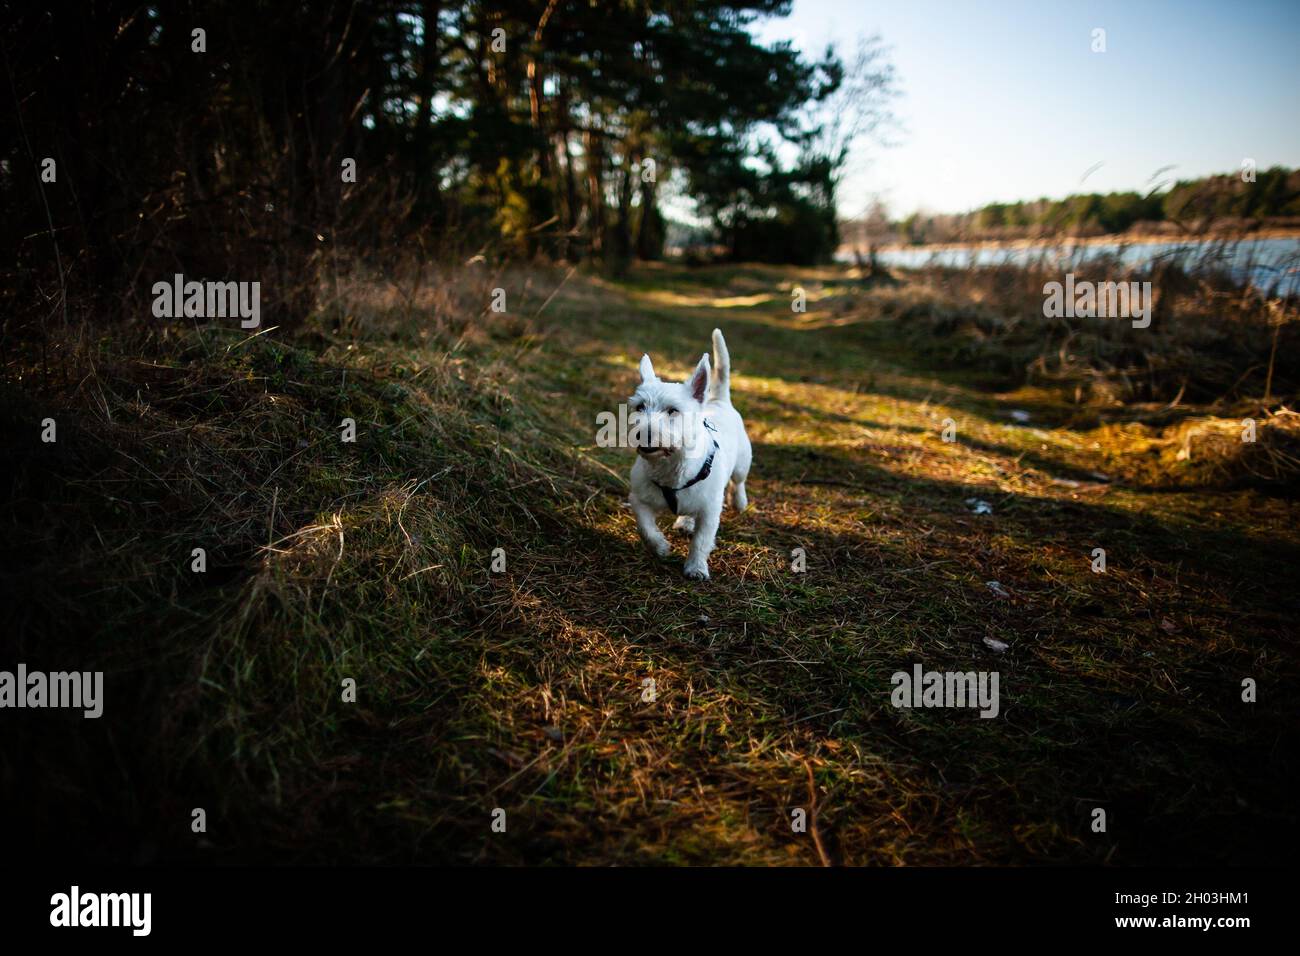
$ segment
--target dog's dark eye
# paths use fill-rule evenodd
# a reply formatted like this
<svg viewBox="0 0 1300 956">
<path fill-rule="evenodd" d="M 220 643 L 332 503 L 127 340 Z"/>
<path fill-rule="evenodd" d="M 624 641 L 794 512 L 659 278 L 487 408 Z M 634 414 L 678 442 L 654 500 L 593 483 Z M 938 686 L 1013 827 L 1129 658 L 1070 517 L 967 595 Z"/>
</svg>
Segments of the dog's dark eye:
<svg viewBox="0 0 1300 956">
<path fill-rule="evenodd" d="M 645 407 L 644 403 L 639 403 L 635 406 L 634 411 L 639 412 L 644 412 Z"/>
<path fill-rule="evenodd" d="M 666 411 L 669 416 L 678 414 L 678 409 L 669 407 Z"/>
</svg>

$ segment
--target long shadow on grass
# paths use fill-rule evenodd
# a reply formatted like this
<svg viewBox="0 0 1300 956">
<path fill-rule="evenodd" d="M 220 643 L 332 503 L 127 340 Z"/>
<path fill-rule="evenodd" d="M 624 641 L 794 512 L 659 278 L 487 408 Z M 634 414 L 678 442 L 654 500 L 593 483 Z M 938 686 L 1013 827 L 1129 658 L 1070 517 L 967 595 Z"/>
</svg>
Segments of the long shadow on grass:
<svg viewBox="0 0 1300 956">
<path fill-rule="evenodd" d="M 553 590 L 548 598 L 570 619 L 752 700 L 776 726 L 813 734 L 824 755 L 845 738 L 865 743 L 923 775 L 927 791 L 916 798 L 945 808 L 938 815 L 958 830 L 971 812 L 1001 858 L 1161 861 L 1270 860 L 1280 826 L 1294 833 L 1295 815 L 1287 801 L 1294 764 L 1275 755 L 1294 750 L 1295 706 L 1280 700 L 1242 710 L 1239 676 L 1264 669 L 1266 681 L 1296 670 L 1288 623 L 1299 609 L 1286 581 L 1295 546 L 1269 546 L 1248 535 L 1176 524 L 1093 502 L 999 494 L 994 517 L 972 517 L 963 502 L 982 486 L 904 476 L 822 447 L 759 445 L 753 489 L 757 512 L 725 520 L 711 583 L 691 586 L 679 578 L 680 544 L 674 562 L 655 563 L 624 537 L 575 527 L 564 545 L 574 553 L 627 555 L 587 570 L 582 594 Z M 831 330 L 817 337 L 734 310 L 651 308 L 646 323 L 614 332 L 603 347 L 625 340 L 630 355 L 643 349 L 681 364 L 707 346 L 707 329 L 720 324 L 726 330 L 736 368 L 744 373 L 802 382 L 801 368 L 816 369 L 818 381 L 889 370 L 869 354 L 879 329 Z M 1036 604 L 971 601 L 991 539 L 1058 543 L 1076 533 L 1081 547 L 1103 535 L 1189 598 L 1197 610 L 1244 629 L 1233 649 L 1198 652 L 1195 635 L 1165 635 L 1156 625 L 1156 599 L 1097 580 L 1084 586 L 1025 569 Z M 960 722 L 950 713 L 895 712 L 888 705 L 888 673 L 917 660 L 940 669 L 995 666 L 1006 671 L 1004 719 Z M 947 404 L 988 415 L 1005 405 L 953 385 L 937 386 Z M 1098 804 L 1124 823 L 1114 835 L 1124 854 L 1086 828 Z M 861 526 L 828 530 L 812 523 L 815 508 L 862 512 Z M 898 386 L 876 381 L 870 391 L 914 401 L 937 391 L 928 382 Z M 879 815 L 880 808 L 844 794 L 839 824 Z M 884 362 L 944 381 L 942 371 L 906 361 L 889 348 Z M 788 553 L 805 547 L 812 570 L 805 578 L 788 572 Z M 981 637 L 1013 637 L 1007 657 L 993 657 Z M 1044 405 L 1035 417 L 1046 421 L 1062 409 Z"/>
<path fill-rule="evenodd" d="M 1130 862 L 1266 858 L 1266 833 L 1288 817 L 1285 793 L 1291 767 L 1269 759 L 1288 716 L 1272 708 L 1241 716 L 1230 692 L 1217 693 L 1224 668 L 1233 675 L 1250 661 L 1246 652 L 1195 677 L 1195 694 L 1188 700 L 1126 675 L 1131 663 L 1097 661 L 1130 653 L 1122 647 L 1070 645 L 1073 626 L 1098 632 L 1095 620 L 1059 618 L 1059 610 L 1044 605 L 1029 627 L 993 602 L 973 606 L 947 568 L 969 566 L 970 558 L 942 535 L 908 547 L 860 532 L 830 532 L 783 522 L 761 505 L 757 514 L 726 521 L 711 583 L 702 586 L 682 582 L 676 560 L 660 565 L 622 537 L 579 527 L 564 545 L 569 554 L 626 554 L 627 560 L 589 562 L 582 592 L 551 591 L 545 596 L 568 621 L 653 656 L 662 668 L 720 688 L 757 710 L 758 730 L 810 733 L 826 755 L 847 738 L 902 764 L 925 782 L 925 800 L 937 801 L 947 826 L 965 816 L 977 819 L 1000 858 L 1095 859 L 1111 851 L 1111 843 L 1086 840 L 1090 807 L 1102 804 L 1126 824 L 1120 841 Z M 935 669 L 1000 669 L 1004 674 L 1004 714 L 1000 721 L 981 722 L 969 714 L 897 712 L 888 705 L 889 674 L 916 661 Z M 879 814 L 881 808 L 859 800 L 847 788 L 838 794 L 841 824 Z M 1008 657 L 996 657 L 974 639 L 991 627 L 1019 636 Z M 1016 851 L 1006 834 L 1018 828 L 1053 834 L 1041 851 Z M 786 573 L 786 555 L 793 546 L 805 547 L 813 570 L 803 577 Z M 755 495 L 798 495 L 800 490 L 770 478 L 755 484 Z M 903 489 L 882 474 L 867 497 L 901 497 Z M 921 519 L 944 520 L 945 510 L 907 498 Z M 930 481 L 928 491 L 956 501 L 961 486 Z M 759 448 L 759 461 L 778 461 L 783 449 Z M 716 740 L 693 759 L 717 762 Z M 870 847 L 849 841 L 845 852 L 867 855 Z"/>
</svg>

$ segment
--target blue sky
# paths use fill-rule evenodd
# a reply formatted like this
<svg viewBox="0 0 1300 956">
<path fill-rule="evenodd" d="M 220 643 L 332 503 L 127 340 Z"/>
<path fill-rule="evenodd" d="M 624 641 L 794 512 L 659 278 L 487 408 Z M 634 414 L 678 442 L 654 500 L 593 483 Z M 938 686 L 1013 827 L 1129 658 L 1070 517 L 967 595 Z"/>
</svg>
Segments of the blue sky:
<svg viewBox="0 0 1300 956">
<path fill-rule="evenodd" d="M 896 216 L 921 208 L 941 212 L 965 211 L 988 202 L 1063 196 L 1076 191 L 1147 190 L 1157 169 L 1175 166 L 1161 178 L 1187 178 L 1240 169 L 1243 158 L 1253 158 L 1261 169 L 1273 165 L 1300 166 L 1300 0 L 1123 0 L 901 0 L 871 4 L 857 0 L 795 0 L 791 17 L 761 21 L 754 29 L 764 40 L 788 38 L 812 54 L 832 40 L 851 47 L 855 36 L 878 33 L 891 49 L 902 92 L 894 107 L 902 126 L 890 148 L 872 147 L 855 158 L 839 199 L 842 215 L 857 215 L 877 194 Z M 1092 30 L 1106 30 L 1106 52 L 1092 53 Z"/>
</svg>

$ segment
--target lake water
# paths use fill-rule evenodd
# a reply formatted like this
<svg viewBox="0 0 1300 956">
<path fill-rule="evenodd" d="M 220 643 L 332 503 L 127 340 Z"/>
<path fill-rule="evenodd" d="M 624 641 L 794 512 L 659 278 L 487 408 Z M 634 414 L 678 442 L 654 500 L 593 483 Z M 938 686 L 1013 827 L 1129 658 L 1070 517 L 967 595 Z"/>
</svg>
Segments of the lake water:
<svg viewBox="0 0 1300 956">
<path fill-rule="evenodd" d="M 1145 272 L 1157 261 L 1174 260 L 1190 273 L 1209 269 L 1225 271 L 1240 281 L 1250 281 L 1260 289 L 1278 294 L 1300 294 L 1300 238 L 1266 238 L 1230 241 L 1098 243 L 1049 242 L 1002 247 L 982 246 L 916 247 L 878 251 L 877 260 L 888 267 L 915 268 L 932 265 L 962 268 L 1008 264 L 1022 265 L 1040 263 L 1066 272 L 1091 258 L 1104 255 L 1118 256 L 1122 262 L 1139 272 Z M 839 257 L 845 261 L 853 261 L 851 255 Z"/>
</svg>

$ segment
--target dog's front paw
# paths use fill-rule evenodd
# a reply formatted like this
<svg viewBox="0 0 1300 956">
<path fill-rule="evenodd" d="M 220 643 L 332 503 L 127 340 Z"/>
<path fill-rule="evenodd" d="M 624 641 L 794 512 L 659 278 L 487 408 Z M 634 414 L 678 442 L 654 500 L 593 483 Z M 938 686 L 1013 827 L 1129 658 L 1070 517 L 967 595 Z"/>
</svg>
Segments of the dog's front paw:
<svg viewBox="0 0 1300 956">
<path fill-rule="evenodd" d="M 684 567 L 684 575 L 688 578 L 694 580 L 708 580 L 709 574 L 707 563 L 702 561 L 687 561 Z"/>
<path fill-rule="evenodd" d="M 695 517 L 688 515 L 682 515 L 677 518 L 673 525 L 674 530 L 679 530 L 689 534 L 694 532 L 695 526 Z"/>
<path fill-rule="evenodd" d="M 650 553 L 660 559 L 667 558 L 671 552 L 671 546 L 669 541 L 665 537 L 661 536 L 660 537 L 651 539 L 644 539 L 645 546 Z"/>
</svg>

